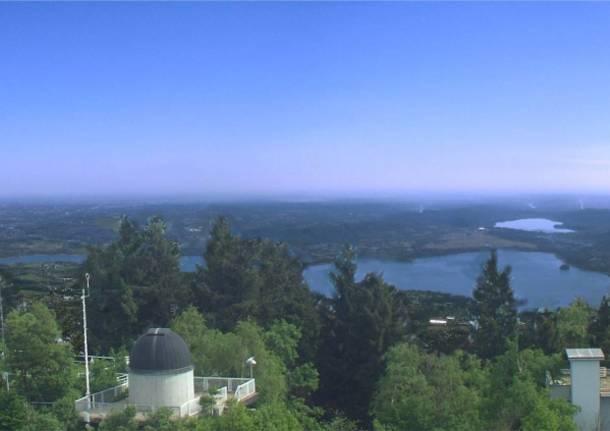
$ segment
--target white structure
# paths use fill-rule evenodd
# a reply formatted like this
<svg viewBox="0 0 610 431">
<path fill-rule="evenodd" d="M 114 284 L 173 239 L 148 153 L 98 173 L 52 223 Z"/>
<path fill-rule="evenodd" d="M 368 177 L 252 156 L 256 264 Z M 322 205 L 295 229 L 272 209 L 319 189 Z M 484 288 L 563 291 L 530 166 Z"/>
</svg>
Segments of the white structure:
<svg viewBox="0 0 610 431">
<path fill-rule="evenodd" d="M 600 415 L 600 360 L 604 360 L 604 355 L 600 348 L 595 349 L 567 349 L 566 352 L 570 364 L 571 376 L 571 402 L 580 407 L 580 411 L 576 414 L 575 419 L 577 424 L 582 431 L 595 431 L 599 429 Z"/>
<path fill-rule="evenodd" d="M 109 413 L 121 410 L 128 406 L 134 406 L 139 416 L 162 407 L 168 408 L 177 416 L 182 417 L 195 415 L 201 412 L 200 398 L 213 392 L 212 414 L 221 414 L 229 400 L 245 403 L 249 403 L 257 398 L 255 378 L 195 377 L 190 351 L 182 338 L 168 328 L 154 328 L 138 338 L 131 351 L 129 358 L 129 373 L 118 378 L 118 385 L 75 401 L 75 408 L 86 420 L 97 421 L 102 419 Z"/>
<path fill-rule="evenodd" d="M 193 366 L 189 349 L 181 337 L 169 329 L 163 328 L 154 328 L 138 338 L 130 354 L 129 371 L 129 404 L 137 406 L 149 406 L 153 408 L 179 406 L 195 399 Z"/>
<path fill-rule="evenodd" d="M 566 354 L 570 364 L 570 370 L 562 370 L 561 375 L 556 380 L 547 375 L 547 383 L 550 390 L 551 396 L 566 399 L 580 408 L 574 419 L 580 431 L 593 431 L 610 430 L 610 384 L 606 367 L 600 367 L 600 361 L 605 359 L 601 348 L 575 348 L 566 350 Z"/>
</svg>

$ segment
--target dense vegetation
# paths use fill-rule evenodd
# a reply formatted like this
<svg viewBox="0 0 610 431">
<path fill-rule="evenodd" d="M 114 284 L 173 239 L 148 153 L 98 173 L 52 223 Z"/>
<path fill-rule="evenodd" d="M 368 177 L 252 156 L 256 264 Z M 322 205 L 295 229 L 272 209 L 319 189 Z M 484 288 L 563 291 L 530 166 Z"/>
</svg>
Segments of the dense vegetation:
<svg viewBox="0 0 610 431">
<path fill-rule="evenodd" d="M 131 408 L 107 418 L 98 427 L 102 430 L 197 430 L 201 431 L 278 430 L 365 430 L 387 431 L 410 430 L 574 430 L 574 408 L 565 402 L 550 399 L 544 385 L 545 371 L 559 368 L 565 346 L 597 345 L 610 348 L 610 304 L 605 298 L 598 310 L 577 299 L 571 306 L 554 311 L 518 313 L 510 282 L 510 268 L 498 268 L 495 252 L 483 268 L 472 299 L 398 290 L 384 281 L 382 274 L 370 274 L 356 280 L 356 253 L 348 246 L 337 255 L 331 277 L 336 293 L 331 299 L 311 293 L 302 277 L 303 264 L 284 244 L 265 239 L 246 238 L 235 235 L 222 217 L 214 223 L 203 253 L 207 265 L 190 274 L 179 272 L 180 249 L 175 241 L 168 239 L 166 222 L 155 216 L 142 227 L 123 217 L 116 241 L 89 249 L 87 261 L 79 268 L 74 288 L 36 301 L 23 301 L 13 278 L 0 276 L 5 297 L 6 340 L 0 367 L 10 373 L 0 392 L 0 430 L 83 430 L 72 403 L 85 391 L 82 370 L 72 359 L 82 348 L 79 296 L 85 273 L 90 273 L 92 282 L 89 303 L 91 348 L 94 353 L 116 357 L 114 361 L 93 363 L 92 386 L 96 390 L 114 385 L 116 373 L 126 370 L 123 358 L 137 336 L 150 326 L 171 326 L 189 344 L 198 375 L 244 376 L 244 358 L 256 356 L 255 375 L 260 396 L 253 410 L 234 404 L 221 418 L 204 415 L 194 419 L 174 420 L 167 410 L 159 410 L 144 421 L 137 421 Z M 456 319 L 435 328 L 428 319 L 452 314 Z"/>
<path fill-rule="evenodd" d="M 113 241 L 120 227 L 121 217 L 124 213 L 140 224 L 145 224 L 155 213 L 167 220 L 167 236 L 178 242 L 183 255 L 199 255 L 204 247 L 215 219 L 222 214 L 228 216 L 234 231 L 246 238 L 267 238 L 285 243 L 305 263 L 331 261 L 346 243 L 356 246 L 361 256 L 406 260 L 424 256 L 446 254 L 492 247 L 548 251 L 556 254 L 573 266 L 610 273 L 610 202 L 604 197 L 588 197 L 585 201 L 586 209 L 580 210 L 578 196 L 507 197 L 500 199 L 482 198 L 470 199 L 466 197 L 451 200 L 433 196 L 413 196 L 408 199 L 366 201 L 348 200 L 309 202 L 165 203 L 125 202 L 104 203 L 98 202 L 0 203 L 0 257 L 32 254 L 85 253 L 88 246 Z M 541 235 L 537 233 L 492 228 L 497 221 L 532 217 L 558 220 L 577 232 L 569 235 Z"/>
</svg>

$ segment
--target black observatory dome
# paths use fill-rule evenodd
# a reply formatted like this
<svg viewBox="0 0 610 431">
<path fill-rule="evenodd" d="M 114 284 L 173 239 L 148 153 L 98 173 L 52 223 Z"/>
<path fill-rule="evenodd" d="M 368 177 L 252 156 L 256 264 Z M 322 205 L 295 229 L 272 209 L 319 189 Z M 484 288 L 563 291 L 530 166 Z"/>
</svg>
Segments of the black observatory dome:
<svg viewBox="0 0 610 431">
<path fill-rule="evenodd" d="M 171 330 L 166 328 L 153 328 L 138 338 L 130 353 L 130 360 L 129 365 L 130 371 L 137 373 L 145 373 L 186 371 L 193 368 L 190 350 L 182 338 L 177 334 Z"/>
</svg>

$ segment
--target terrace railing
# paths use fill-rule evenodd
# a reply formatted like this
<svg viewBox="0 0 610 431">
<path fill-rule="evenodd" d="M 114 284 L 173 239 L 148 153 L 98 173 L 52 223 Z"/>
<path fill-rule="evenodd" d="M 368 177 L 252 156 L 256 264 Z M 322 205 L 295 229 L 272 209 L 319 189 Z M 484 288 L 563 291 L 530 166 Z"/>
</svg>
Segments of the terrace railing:
<svg viewBox="0 0 610 431">
<path fill-rule="evenodd" d="M 234 395 L 234 399 L 238 402 L 250 397 L 255 394 L 256 390 L 255 383 L 255 379 L 250 379 L 240 385 L 239 385 L 235 391 Z"/>
<path fill-rule="evenodd" d="M 199 412 L 201 408 L 199 401 L 200 395 L 215 391 L 214 397 L 217 406 L 222 408 L 230 398 L 239 402 L 248 398 L 256 393 L 255 379 L 251 378 L 198 377 L 194 377 L 194 390 L 198 396 L 179 406 L 168 406 L 171 411 L 180 416 L 189 416 Z M 103 415 L 124 409 L 129 403 L 123 401 L 127 397 L 128 387 L 128 380 L 126 375 L 120 377 L 121 384 L 111 388 L 92 394 L 90 398 L 86 396 L 75 400 L 75 411 L 80 412 L 93 412 Z M 150 412 L 157 408 L 149 405 L 133 405 L 138 412 Z"/>
<path fill-rule="evenodd" d="M 205 393 L 215 389 L 219 389 L 223 387 L 226 387 L 229 394 L 234 394 L 238 387 L 243 384 L 254 379 L 246 378 L 237 378 L 215 377 L 195 377 L 194 384 L 195 391 L 196 393 L 200 392 Z"/>
</svg>

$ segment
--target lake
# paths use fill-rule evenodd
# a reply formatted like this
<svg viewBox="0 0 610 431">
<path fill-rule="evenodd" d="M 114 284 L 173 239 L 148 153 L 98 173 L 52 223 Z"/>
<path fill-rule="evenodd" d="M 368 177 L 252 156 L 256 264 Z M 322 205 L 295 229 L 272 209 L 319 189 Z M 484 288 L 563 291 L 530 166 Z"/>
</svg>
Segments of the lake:
<svg viewBox="0 0 610 431">
<path fill-rule="evenodd" d="M 0 258 L 0 265 L 30 264 L 34 263 L 39 264 L 56 262 L 81 263 L 87 258 L 83 255 L 57 254 L 50 255 L 48 254 L 38 254 L 36 255 L 29 255 L 15 256 Z M 200 256 L 182 256 L 180 259 L 180 270 L 186 272 L 194 272 L 196 269 L 196 265 L 203 265 L 203 258 Z"/>
<path fill-rule="evenodd" d="M 499 250 L 500 265 L 513 265 L 512 280 L 516 297 L 528 300 L 526 307 L 544 307 L 553 308 L 569 304 L 575 297 L 580 296 L 596 307 L 602 296 L 610 291 L 610 277 L 602 273 L 580 270 L 573 267 L 566 271 L 558 269 L 563 262 L 554 255 L 549 253 L 511 250 Z M 481 267 L 490 254 L 486 251 L 482 251 L 416 259 L 411 262 L 406 262 L 372 259 L 359 259 L 357 277 L 361 277 L 368 272 L 382 272 L 386 280 L 400 289 L 423 290 L 436 291 L 470 296 Z M 331 296 L 333 289 L 327 275 L 331 268 L 331 264 L 318 264 L 306 268 L 304 276 L 312 290 Z M 0 264 L 64 262 L 81 263 L 86 256 L 62 254 L 59 255 L 31 255 L 0 258 Z M 182 271 L 191 272 L 204 263 L 202 256 L 181 256 L 180 265 Z"/>
<path fill-rule="evenodd" d="M 575 231 L 570 229 L 560 228 L 556 227 L 564 224 L 560 222 L 542 218 L 528 218 L 526 219 L 521 219 L 501 222 L 497 222 L 494 227 L 536 232 L 551 233 L 571 233 Z"/>
<path fill-rule="evenodd" d="M 6 265 L 42 263 L 58 262 L 81 263 L 87 258 L 82 255 L 56 254 L 51 255 L 47 254 L 36 254 L 34 255 L 29 255 L 15 256 L 0 258 L 0 265 Z"/>
<path fill-rule="evenodd" d="M 498 253 L 500 266 L 509 264 L 513 267 L 512 284 L 516 297 L 528 300 L 525 308 L 544 307 L 551 308 L 567 305 L 577 296 L 583 297 L 591 304 L 597 306 L 603 295 L 610 291 L 610 277 L 604 274 L 572 268 L 566 271 L 558 269 L 563 262 L 553 254 L 540 252 L 528 252 L 512 250 L 500 250 Z M 367 272 L 382 272 L 386 281 L 401 289 L 435 291 L 470 296 L 483 264 L 489 256 L 488 252 L 480 251 L 417 259 L 411 262 L 386 261 L 375 259 L 359 259 L 357 277 L 361 278 Z M 331 268 L 331 264 L 319 264 L 307 268 L 303 274 L 311 289 L 330 296 L 333 291 L 328 275 Z"/>
</svg>

